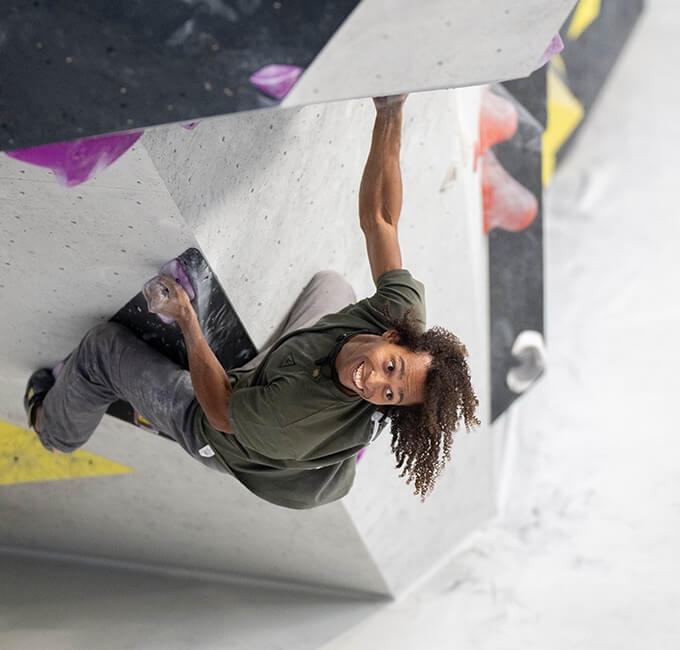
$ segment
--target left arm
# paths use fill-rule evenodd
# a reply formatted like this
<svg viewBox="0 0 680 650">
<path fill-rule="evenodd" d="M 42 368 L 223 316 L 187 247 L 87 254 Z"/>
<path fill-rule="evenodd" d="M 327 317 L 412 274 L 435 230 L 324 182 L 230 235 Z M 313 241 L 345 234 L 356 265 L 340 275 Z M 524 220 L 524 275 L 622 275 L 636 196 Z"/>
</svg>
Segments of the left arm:
<svg viewBox="0 0 680 650">
<path fill-rule="evenodd" d="M 374 282 L 386 271 L 402 268 L 401 253 L 398 238 L 398 222 L 402 205 L 402 182 L 399 160 L 401 143 L 402 109 L 406 96 L 375 98 L 376 114 L 370 151 L 364 170 L 361 182 L 359 196 L 359 208 L 360 226 L 365 235 L 369 262 Z"/>
</svg>

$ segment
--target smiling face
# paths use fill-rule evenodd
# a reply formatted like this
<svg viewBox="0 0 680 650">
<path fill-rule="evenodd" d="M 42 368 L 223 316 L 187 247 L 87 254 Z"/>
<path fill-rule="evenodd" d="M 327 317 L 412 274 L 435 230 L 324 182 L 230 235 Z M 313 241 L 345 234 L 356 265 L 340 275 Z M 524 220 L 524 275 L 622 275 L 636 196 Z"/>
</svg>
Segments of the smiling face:
<svg viewBox="0 0 680 650">
<path fill-rule="evenodd" d="M 391 330 L 381 336 L 368 334 L 357 335 L 344 344 L 337 356 L 335 365 L 340 382 L 345 389 L 376 405 L 404 406 L 422 403 L 424 399 L 426 373 L 432 358 L 426 353 L 415 353 L 397 344 L 398 338 L 395 331 Z"/>
</svg>

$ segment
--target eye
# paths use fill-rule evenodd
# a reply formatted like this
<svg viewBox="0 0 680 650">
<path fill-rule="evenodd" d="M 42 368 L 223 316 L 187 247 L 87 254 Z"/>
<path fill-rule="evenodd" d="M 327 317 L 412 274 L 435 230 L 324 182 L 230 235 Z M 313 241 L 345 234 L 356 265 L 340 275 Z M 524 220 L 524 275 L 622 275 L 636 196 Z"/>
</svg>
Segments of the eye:
<svg viewBox="0 0 680 650">
<path fill-rule="evenodd" d="M 387 389 L 386 394 L 386 399 L 389 401 L 391 401 L 393 397 L 393 393 L 392 393 L 391 389 Z"/>
<path fill-rule="evenodd" d="M 393 361 L 389 361 L 387 367 L 388 372 L 390 372 L 394 371 L 395 367 L 395 363 Z"/>
</svg>

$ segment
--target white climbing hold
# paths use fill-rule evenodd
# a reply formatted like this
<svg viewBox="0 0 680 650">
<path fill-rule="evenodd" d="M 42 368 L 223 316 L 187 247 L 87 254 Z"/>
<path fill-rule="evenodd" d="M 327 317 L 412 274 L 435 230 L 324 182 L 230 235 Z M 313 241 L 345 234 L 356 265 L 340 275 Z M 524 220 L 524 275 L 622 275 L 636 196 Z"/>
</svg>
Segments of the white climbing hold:
<svg viewBox="0 0 680 650">
<path fill-rule="evenodd" d="M 524 330 L 516 338 L 511 351 L 512 355 L 519 363 L 507 372 L 506 381 L 509 390 L 519 394 L 525 392 L 545 371 L 547 352 L 543 336 L 540 332 L 532 330 Z"/>
</svg>

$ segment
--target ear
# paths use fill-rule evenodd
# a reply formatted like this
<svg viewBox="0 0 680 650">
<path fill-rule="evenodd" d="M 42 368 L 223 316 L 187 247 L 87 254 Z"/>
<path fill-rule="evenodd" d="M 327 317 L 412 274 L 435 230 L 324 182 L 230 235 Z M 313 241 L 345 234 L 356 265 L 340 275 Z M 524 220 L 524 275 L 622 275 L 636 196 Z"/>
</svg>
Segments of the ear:
<svg viewBox="0 0 680 650">
<path fill-rule="evenodd" d="M 382 335 L 382 338 L 388 343 L 394 344 L 398 344 L 400 339 L 399 335 L 397 331 L 393 329 L 385 331 Z"/>
</svg>

